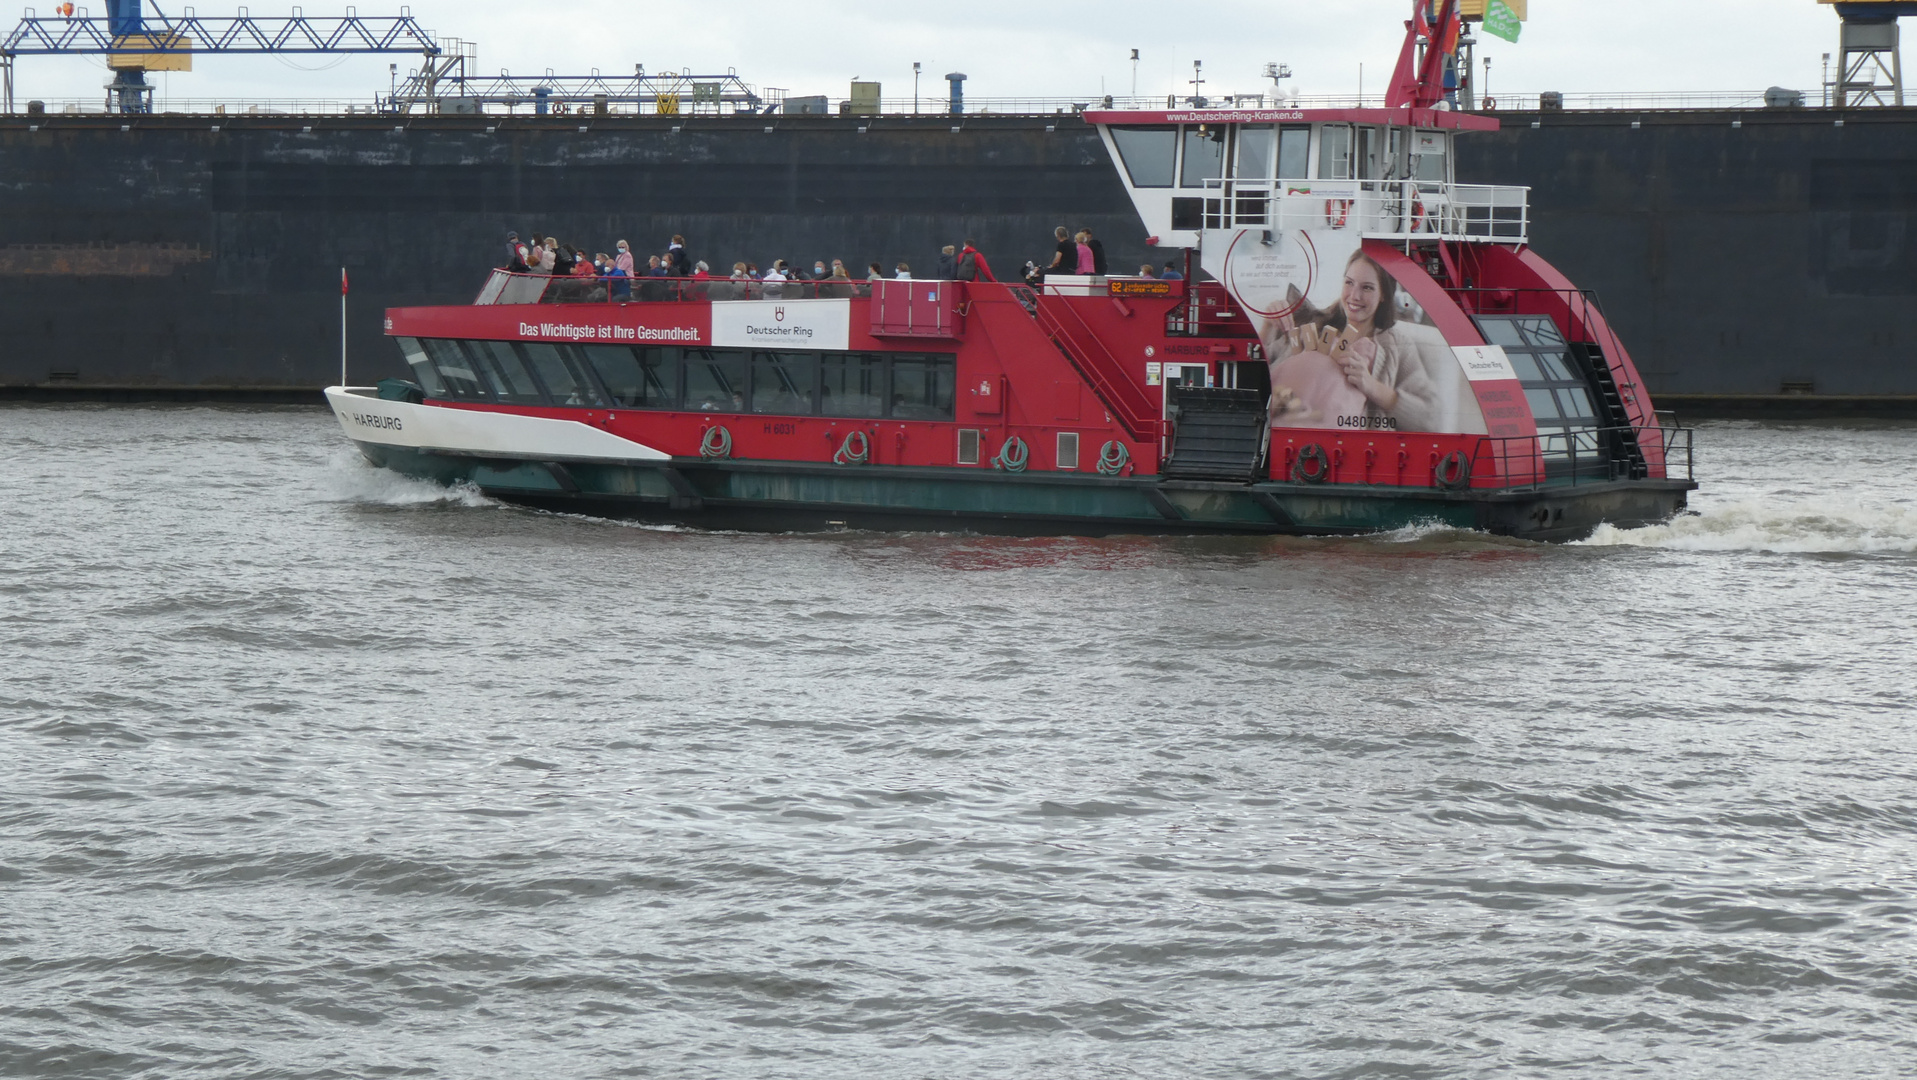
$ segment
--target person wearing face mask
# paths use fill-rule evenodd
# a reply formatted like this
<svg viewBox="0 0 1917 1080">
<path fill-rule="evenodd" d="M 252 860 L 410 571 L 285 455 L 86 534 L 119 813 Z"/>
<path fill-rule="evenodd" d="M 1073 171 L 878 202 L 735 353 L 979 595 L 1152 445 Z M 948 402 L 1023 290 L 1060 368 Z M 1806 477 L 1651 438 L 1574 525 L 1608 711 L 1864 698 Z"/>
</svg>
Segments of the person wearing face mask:
<svg viewBox="0 0 1917 1080">
<path fill-rule="evenodd" d="M 634 276 L 635 262 L 628 241 L 622 239 L 617 242 L 617 251 L 614 262 L 617 267 L 629 278 Z"/>
</svg>

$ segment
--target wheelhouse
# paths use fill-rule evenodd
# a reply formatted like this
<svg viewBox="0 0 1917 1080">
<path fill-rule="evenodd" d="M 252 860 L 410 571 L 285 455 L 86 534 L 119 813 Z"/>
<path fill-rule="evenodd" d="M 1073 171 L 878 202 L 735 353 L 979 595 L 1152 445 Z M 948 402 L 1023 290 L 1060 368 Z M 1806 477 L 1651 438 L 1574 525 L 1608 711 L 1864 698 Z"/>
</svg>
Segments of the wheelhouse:
<svg viewBox="0 0 1917 1080">
<path fill-rule="evenodd" d="M 1298 228 L 1317 221 L 1355 228 L 1367 236 L 1408 240 L 1424 237 L 1476 238 L 1523 244 L 1528 238 L 1528 188 L 1456 183 L 1453 141 L 1459 132 L 1496 130 L 1496 120 L 1440 110 L 1345 109 L 1341 110 L 1206 109 L 1156 112 L 1094 110 L 1085 119 L 1096 125 L 1154 245 L 1197 249 L 1203 230 L 1239 227 Z"/>
</svg>

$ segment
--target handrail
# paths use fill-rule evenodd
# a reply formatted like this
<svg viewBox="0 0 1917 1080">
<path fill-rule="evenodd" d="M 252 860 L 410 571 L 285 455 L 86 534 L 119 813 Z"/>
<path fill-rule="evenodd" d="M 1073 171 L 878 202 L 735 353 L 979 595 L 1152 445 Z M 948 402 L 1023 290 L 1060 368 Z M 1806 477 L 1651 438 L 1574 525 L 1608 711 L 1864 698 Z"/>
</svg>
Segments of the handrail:
<svg viewBox="0 0 1917 1080">
<path fill-rule="evenodd" d="M 1627 434 L 1641 441 L 1654 430 L 1659 436 L 1660 461 L 1651 467 L 1652 479 L 1695 481 L 1693 429 L 1672 424 L 1653 428 L 1574 428 L 1525 436 L 1479 436 L 1472 453 L 1472 490 L 1526 490 L 1618 481 L 1631 478 L 1631 463 L 1606 448 L 1611 440 Z"/>
<path fill-rule="evenodd" d="M 551 275 L 494 269 L 475 300 L 474 305 L 521 304 L 617 304 L 641 302 L 693 302 L 714 300 L 839 298 L 871 295 L 871 279 L 834 279 L 776 282 L 712 276 L 661 276 Z"/>
<path fill-rule="evenodd" d="M 1528 187 L 1460 184 L 1408 179 L 1395 180 L 1255 179 L 1214 178 L 1206 180 L 1205 227 L 1216 229 L 1256 228 L 1288 231 L 1303 228 L 1354 228 L 1366 237 L 1400 242 L 1416 239 L 1433 239 L 1521 244 L 1528 242 Z"/>
<path fill-rule="evenodd" d="M 1159 417 L 1135 382 L 1124 377 L 1124 368 L 1074 307 L 1057 296 L 1040 291 L 1031 312 L 1038 326 L 1093 386 L 1095 391 L 1134 438 L 1142 440 L 1156 438 Z M 1064 324 L 1058 312 L 1069 313 L 1091 345 L 1086 347 Z"/>
</svg>

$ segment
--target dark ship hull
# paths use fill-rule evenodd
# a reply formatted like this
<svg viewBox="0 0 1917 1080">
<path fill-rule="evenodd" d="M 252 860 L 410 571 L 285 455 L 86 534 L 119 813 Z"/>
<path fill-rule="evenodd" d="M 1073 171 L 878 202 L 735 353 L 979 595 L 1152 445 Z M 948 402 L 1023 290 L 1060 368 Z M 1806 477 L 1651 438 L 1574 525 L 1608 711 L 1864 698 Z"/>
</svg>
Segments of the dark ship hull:
<svg viewBox="0 0 1917 1080">
<path fill-rule="evenodd" d="M 717 270 L 736 260 L 908 264 L 923 275 L 943 245 L 974 236 L 1001 272 L 1049 255 L 1053 225 L 1090 226 L 1104 241 L 1114 269 L 1158 261 L 1095 132 L 1073 116 L 963 117 L 540 118 L 458 117 L 6 117 L 0 126 L 0 310 L 13 334 L 0 359 L 0 391 L 12 396 L 171 397 L 310 401 L 338 376 L 339 269 L 349 270 L 352 380 L 367 382 L 402 370 L 379 321 L 384 308 L 464 302 L 502 257 L 505 230 L 540 231 L 605 250 L 624 237 L 642 256 L 678 233 Z M 1728 411 L 1899 411 L 1917 407 L 1917 333 L 1900 325 L 1917 285 L 1912 213 L 1917 204 L 1917 110 L 1502 114 L 1504 130 L 1460 139 L 1460 179 L 1532 185 L 1532 245 L 1599 297 L 1663 404 Z"/>
</svg>

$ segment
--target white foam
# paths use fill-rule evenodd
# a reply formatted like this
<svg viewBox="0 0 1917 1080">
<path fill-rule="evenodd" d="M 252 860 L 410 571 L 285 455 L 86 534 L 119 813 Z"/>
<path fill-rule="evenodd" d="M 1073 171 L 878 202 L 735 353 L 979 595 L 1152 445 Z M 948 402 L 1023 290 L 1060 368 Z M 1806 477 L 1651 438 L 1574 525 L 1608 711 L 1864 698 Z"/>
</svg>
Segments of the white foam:
<svg viewBox="0 0 1917 1080">
<path fill-rule="evenodd" d="M 449 487 L 433 481 L 409 477 L 393 471 L 374 467 L 359 454 L 351 449 L 339 449 L 331 455 L 326 473 L 326 483 L 335 501 L 392 506 L 447 505 L 474 508 L 498 507 L 502 504 L 485 496 L 475 487 L 464 483 Z"/>
<path fill-rule="evenodd" d="M 1365 540 L 1375 543 L 1414 543 L 1435 537 L 1446 538 L 1456 535 L 1488 538 L 1488 535 L 1469 530 L 1461 530 L 1433 519 L 1414 523 L 1394 529 L 1364 536 Z"/>
<path fill-rule="evenodd" d="M 1701 551 L 1750 551 L 1784 553 L 1917 553 L 1917 507 L 1875 504 L 1834 497 L 1736 499 L 1660 525 L 1634 529 L 1601 526 L 1591 537 L 1578 543 L 1588 546 L 1626 546 Z"/>
</svg>

